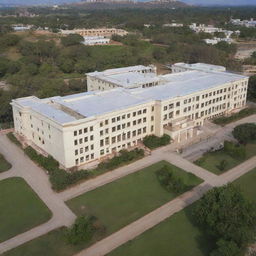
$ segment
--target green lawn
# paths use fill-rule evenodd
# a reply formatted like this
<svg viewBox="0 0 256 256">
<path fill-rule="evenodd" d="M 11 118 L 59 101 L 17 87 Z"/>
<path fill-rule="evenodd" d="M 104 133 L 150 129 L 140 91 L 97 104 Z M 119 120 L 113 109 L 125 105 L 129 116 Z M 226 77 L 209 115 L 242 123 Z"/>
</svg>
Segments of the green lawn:
<svg viewBox="0 0 256 256">
<path fill-rule="evenodd" d="M 22 178 L 14 177 L 16 178 L 10 178 L 0 181 L 0 243 L 6 240 L 30 229 L 49 220 L 51 216 L 51 213 L 44 203 L 43 203 L 28 185 Z"/>
<path fill-rule="evenodd" d="M 161 223 L 153 228 L 147 231 L 138 237 L 113 251 L 107 256 L 177 256 L 207 256 L 213 247 L 213 244 L 211 244 L 211 239 L 198 229 L 191 221 L 191 213 L 194 206 L 192 205 L 184 210 L 179 212 Z"/>
<path fill-rule="evenodd" d="M 236 185 L 240 186 L 241 189 L 245 196 L 256 203 L 256 168 L 255 168 L 249 172 L 241 177 L 233 183 Z"/>
<path fill-rule="evenodd" d="M 3 155 L 0 154 L 0 173 L 8 170 L 12 167 L 10 163 L 6 161 L 6 160 Z"/>
<path fill-rule="evenodd" d="M 116 181 L 84 194 L 67 202 L 67 205 L 73 210 L 75 214 L 80 215 L 87 214 L 96 216 L 99 220 L 106 228 L 107 234 L 114 232 L 148 213 L 166 203 L 178 195 L 176 194 L 167 192 L 159 183 L 156 176 L 155 171 L 165 165 L 172 166 L 173 172 L 177 175 L 182 176 L 186 184 L 192 187 L 199 184 L 201 180 L 193 175 L 186 172 L 176 167 L 171 165 L 167 162 L 161 161 L 138 172 L 129 175 Z"/>
<path fill-rule="evenodd" d="M 52 231 L 47 234 L 30 241 L 3 254 L 3 256 L 71 256 L 78 252 L 87 246 L 89 245 L 87 244 L 89 243 L 80 245 L 74 246 L 67 244 L 64 235 L 66 228 L 63 227 Z"/>
<path fill-rule="evenodd" d="M 207 256 L 213 247 L 213 245 L 210 238 L 205 236 L 205 234 L 195 226 L 191 220 L 191 213 L 195 204 L 188 207 L 184 210 L 178 213 L 151 229 L 147 231 L 135 239 L 118 248 L 107 256 L 121 256 L 125 255 L 134 256 L 142 255 L 151 256 L 191 256 Z M 238 179 L 233 183 L 239 186 L 246 197 L 256 202 L 256 168 Z"/>
<path fill-rule="evenodd" d="M 228 154 L 222 149 L 222 150 L 211 152 L 205 154 L 199 159 L 194 162 L 196 164 L 207 170 L 219 175 L 228 170 L 242 163 L 243 161 L 239 159 L 235 158 L 232 157 Z M 255 155 L 256 155 L 256 143 L 251 143 L 246 145 L 246 160 Z M 219 170 L 217 166 L 219 165 L 222 160 L 226 160 L 227 161 L 227 165 L 225 169 L 223 171 Z"/>
</svg>

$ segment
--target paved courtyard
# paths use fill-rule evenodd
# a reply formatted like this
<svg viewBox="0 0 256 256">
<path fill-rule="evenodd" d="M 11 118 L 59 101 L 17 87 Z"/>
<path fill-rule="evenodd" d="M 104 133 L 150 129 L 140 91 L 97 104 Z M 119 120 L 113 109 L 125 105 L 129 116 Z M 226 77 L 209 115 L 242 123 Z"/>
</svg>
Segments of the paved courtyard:
<svg viewBox="0 0 256 256">
<path fill-rule="evenodd" d="M 214 127 L 214 132 L 210 134 L 209 138 L 187 147 L 183 146 L 183 153 L 180 155 L 174 151 L 181 145 L 172 144 L 153 151 L 152 154 L 142 159 L 130 164 L 106 173 L 95 178 L 81 183 L 66 190 L 58 194 L 52 190 L 46 173 L 26 156 L 22 150 L 15 145 L 3 134 L 0 135 L 0 152 L 12 165 L 11 170 L 0 174 L 0 180 L 15 176 L 24 178 L 26 181 L 53 213 L 53 216 L 51 220 L 28 231 L 10 239 L 0 244 L 0 253 L 7 251 L 59 227 L 64 226 L 70 226 L 74 221 L 76 217 L 64 202 L 89 191 L 140 170 L 161 160 L 165 160 L 181 168 L 186 171 L 194 174 L 204 180 L 202 184 L 176 198 L 125 227 L 77 254 L 87 256 L 101 256 L 105 255 L 114 249 L 132 239 L 161 222 L 175 213 L 183 209 L 197 200 L 212 187 L 220 186 L 233 181 L 248 172 L 256 166 L 256 156 L 248 160 L 223 174 L 218 176 L 200 167 L 195 165 L 189 161 L 199 157 L 214 145 L 222 142 L 226 139 L 232 139 L 231 132 L 234 127 L 239 124 L 249 122 L 256 122 L 256 114 L 223 127 Z"/>
</svg>

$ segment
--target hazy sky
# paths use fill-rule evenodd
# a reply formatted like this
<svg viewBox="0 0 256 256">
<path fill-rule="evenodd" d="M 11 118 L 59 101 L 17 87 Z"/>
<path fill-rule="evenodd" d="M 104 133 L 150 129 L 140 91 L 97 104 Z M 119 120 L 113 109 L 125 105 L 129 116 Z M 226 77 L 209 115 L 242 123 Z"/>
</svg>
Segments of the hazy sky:
<svg viewBox="0 0 256 256">
<path fill-rule="evenodd" d="M 192 4 L 209 5 L 256 5 L 256 0 L 181 0 L 181 1 Z M 43 3 L 48 4 L 52 4 L 70 2 L 78 2 L 81 0 L 0 0 L 0 4 L 35 4 L 39 3 L 41 4 Z M 141 0 L 137 0 L 139 1 Z M 142 0 L 144 1 L 146 0 Z"/>
<path fill-rule="evenodd" d="M 182 1 L 188 3 L 192 4 L 209 5 L 256 5 L 256 0 L 184 0 Z"/>
</svg>

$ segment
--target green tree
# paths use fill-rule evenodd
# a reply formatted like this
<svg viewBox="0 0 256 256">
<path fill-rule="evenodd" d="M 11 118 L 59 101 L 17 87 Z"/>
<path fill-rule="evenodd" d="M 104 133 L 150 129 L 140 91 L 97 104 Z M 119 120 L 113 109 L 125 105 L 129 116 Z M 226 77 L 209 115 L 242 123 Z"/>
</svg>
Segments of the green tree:
<svg viewBox="0 0 256 256">
<path fill-rule="evenodd" d="M 244 123 L 246 124 L 242 124 L 235 127 L 232 133 L 233 135 L 240 143 L 247 144 L 247 143 L 256 139 L 256 124 L 252 123 Z"/>
<path fill-rule="evenodd" d="M 193 213 L 196 221 L 204 230 L 212 235 L 216 240 L 220 240 L 220 239 L 234 243 L 231 247 L 236 244 L 239 249 L 244 248 L 254 237 L 256 233 L 256 210 L 255 205 L 244 197 L 239 188 L 231 184 L 229 184 L 222 187 L 215 188 L 206 193 L 201 200 L 197 203 Z M 222 255 L 235 255 L 233 254 L 219 254 Z M 223 245 L 219 247 L 223 250 Z"/>
<path fill-rule="evenodd" d="M 217 249 L 213 251 L 210 255 L 211 256 L 237 256 L 239 254 L 240 250 L 235 242 L 231 241 L 227 241 L 220 239 L 217 243 Z"/>
<path fill-rule="evenodd" d="M 79 45 L 84 40 L 83 37 L 78 34 L 71 34 L 69 35 L 68 35 L 64 37 L 61 38 L 61 43 L 64 44 L 62 45 L 66 47 L 75 45 Z"/>
<path fill-rule="evenodd" d="M 92 217 L 84 216 L 80 216 L 82 217 L 78 217 L 75 222 L 71 228 L 67 230 L 66 234 L 66 238 L 69 243 L 75 245 L 79 244 L 83 242 L 89 241 L 92 237 L 94 232 L 95 232 L 95 229 L 93 225 L 94 218 Z"/>
</svg>

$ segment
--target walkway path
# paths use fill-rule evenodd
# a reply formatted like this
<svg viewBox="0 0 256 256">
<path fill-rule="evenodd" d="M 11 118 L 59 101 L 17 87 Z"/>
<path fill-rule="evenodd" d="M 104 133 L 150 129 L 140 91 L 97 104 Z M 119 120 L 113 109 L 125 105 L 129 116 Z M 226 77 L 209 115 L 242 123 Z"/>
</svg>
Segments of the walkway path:
<svg viewBox="0 0 256 256">
<path fill-rule="evenodd" d="M 44 171 L 36 165 L 24 154 L 24 152 L 11 142 L 9 140 L 6 136 L 0 135 L 0 153 L 3 154 L 7 161 L 8 161 L 12 164 L 12 168 L 8 171 L 0 174 L 0 180 L 3 179 L 16 176 L 21 177 L 28 183 L 35 192 L 48 207 L 51 211 L 53 215 L 51 220 L 37 227 L 8 240 L 3 243 L 0 243 L 0 253 L 1 253 L 22 244 L 48 232 L 56 228 L 63 226 L 68 226 L 72 224 L 76 217 L 73 213 L 57 195 L 56 193 L 52 191 L 48 178 Z"/>
</svg>

